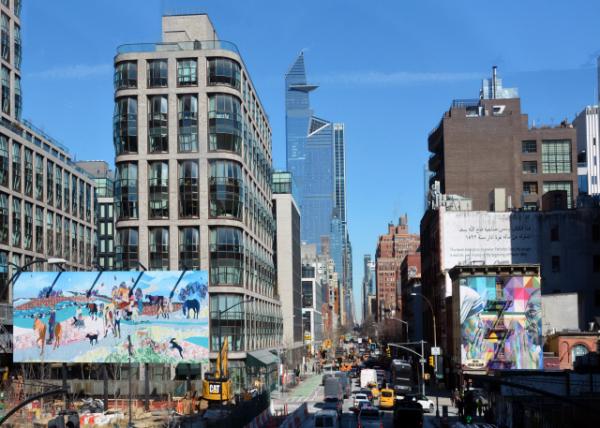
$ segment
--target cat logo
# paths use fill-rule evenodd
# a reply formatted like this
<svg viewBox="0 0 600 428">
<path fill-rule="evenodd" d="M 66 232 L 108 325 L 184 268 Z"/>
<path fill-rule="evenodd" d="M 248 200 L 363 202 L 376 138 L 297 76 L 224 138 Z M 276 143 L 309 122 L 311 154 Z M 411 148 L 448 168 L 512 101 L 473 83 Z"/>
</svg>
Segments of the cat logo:
<svg viewBox="0 0 600 428">
<path fill-rule="evenodd" d="M 210 383 L 209 386 L 209 393 L 212 394 L 220 394 L 220 390 L 221 384 L 219 383 Z"/>
</svg>

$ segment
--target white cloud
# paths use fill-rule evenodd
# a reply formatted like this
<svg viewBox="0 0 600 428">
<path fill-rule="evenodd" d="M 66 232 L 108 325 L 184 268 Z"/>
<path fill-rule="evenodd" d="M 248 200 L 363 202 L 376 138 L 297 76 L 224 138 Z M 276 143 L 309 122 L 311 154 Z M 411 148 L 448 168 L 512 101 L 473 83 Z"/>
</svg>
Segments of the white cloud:
<svg viewBox="0 0 600 428">
<path fill-rule="evenodd" d="M 35 71 L 27 74 L 27 78 L 50 79 L 84 79 L 104 75 L 109 75 L 113 72 L 113 68 L 111 64 L 99 64 L 93 65 L 76 64 L 72 65 L 69 65 L 53 67 L 45 70 Z"/>
<path fill-rule="evenodd" d="M 400 85 L 424 83 L 446 83 L 469 80 L 477 80 L 484 77 L 484 73 L 478 72 L 413 72 L 401 71 L 391 72 L 369 71 L 361 72 L 335 73 L 316 76 L 313 80 L 319 83 L 337 84 L 368 85 L 378 85 L 382 84 L 389 85 Z"/>
</svg>

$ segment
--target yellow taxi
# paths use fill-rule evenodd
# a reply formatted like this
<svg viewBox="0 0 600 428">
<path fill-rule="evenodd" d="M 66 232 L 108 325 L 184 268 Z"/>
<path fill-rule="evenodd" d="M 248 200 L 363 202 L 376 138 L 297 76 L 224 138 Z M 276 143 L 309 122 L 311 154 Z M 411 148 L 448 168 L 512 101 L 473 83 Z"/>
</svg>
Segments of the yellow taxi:
<svg viewBox="0 0 600 428">
<path fill-rule="evenodd" d="M 377 385 L 371 385 L 371 391 L 373 396 L 373 400 L 374 400 L 378 399 L 380 395 L 380 391 Z"/>
<path fill-rule="evenodd" d="M 380 393 L 379 403 L 379 407 L 382 409 L 390 409 L 394 407 L 395 396 L 394 391 L 393 389 L 385 388 L 383 388 Z"/>
</svg>

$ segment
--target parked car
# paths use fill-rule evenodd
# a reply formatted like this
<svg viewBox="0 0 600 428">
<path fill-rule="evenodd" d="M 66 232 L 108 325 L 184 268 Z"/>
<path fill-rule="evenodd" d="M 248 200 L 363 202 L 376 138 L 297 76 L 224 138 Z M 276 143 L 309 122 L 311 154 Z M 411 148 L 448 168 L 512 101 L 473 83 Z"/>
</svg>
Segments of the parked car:
<svg viewBox="0 0 600 428">
<path fill-rule="evenodd" d="M 421 394 L 408 394 L 399 402 L 406 401 L 412 401 L 420 404 L 424 412 L 433 413 L 435 408 L 434 402 L 427 397 Z"/>
<path fill-rule="evenodd" d="M 336 412 L 332 410 L 321 410 L 315 415 L 314 422 L 314 428 L 340 428 L 339 420 L 338 416 Z"/>
</svg>

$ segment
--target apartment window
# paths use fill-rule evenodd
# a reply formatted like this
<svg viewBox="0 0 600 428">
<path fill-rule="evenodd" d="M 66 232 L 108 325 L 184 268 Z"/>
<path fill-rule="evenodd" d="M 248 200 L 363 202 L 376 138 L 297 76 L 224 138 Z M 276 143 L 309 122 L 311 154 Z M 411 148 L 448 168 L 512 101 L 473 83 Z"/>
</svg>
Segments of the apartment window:
<svg viewBox="0 0 600 428">
<path fill-rule="evenodd" d="M 72 214 L 76 216 L 79 209 L 78 204 L 78 180 L 76 176 L 72 175 L 71 195 L 72 197 Z"/>
<path fill-rule="evenodd" d="M 46 251 L 48 255 L 55 255 L 54 248 L 54 230 L 53 232 L 54 226 L 54 217 L 53 212 L 47 211 L 46 216 L 46 236 L 47 240 L 46 245 Z"/>
<path fill-rule="evenodd" d="M 21 86 L 21 82 L 20 77 L 19 77 L 15 75 L 14 80 L 15 87 L 14 90 L 14 102 L 15 114 L 16 118 L 20 120 L 21 119 L 22 111 L 22 103 Z"/>
<path fill-rule="evenodd" d="M 169 230 L 165 227 L 157 227 L 153 228 L 149 228 L 149 268 L 152 270 L 168 270 L 169 266 Z"/>
<path fill-rule="evenodd" d="M 230 351 L 242 351 L 244 348 L 244 319 L 248 311 L 238 304 L 242 301 L 242 296 L 234 294 L 211 294 L 210 299 L 210 322 L 211 340 L 210 347 L 211 351 L 219 351 L 219 345 L 223 345 L 225 339 L 227 339 Z M 269 317 L 265 312 L 261 315 L 257 334 L 262 337 L 268 334 L 267 326 Z M 235 305 L 239 306 L 219 316 L 219 313 Z"/>
<path fill-rule="evenodd" d="M 10 25 L 10 21 L 8 15 L 2 13 L 0 19 L 0 54 L 1 58 L 7 62 L 11 61 L 10 60 L 10 31 L 9 27 Z"/>
<path fill-rule="evenodd" d="M 14 0 L 14 12 L 17 17 L 19 17 L 21 13 L 21 9 L 22 3 L 21 5 L 21 0 Z"/>
<path fill-rule="evenodd" d="M 63 229 L 62 231 L 63 222 L 62 217 L 56 213 L 55 217 L 56 239 L 55 241 L 56 253 L 58 256 L 62 256 L 63 252 Z"/>
<path fill-rule="evenodd" d="M 550 231 L 550 240 L 553 241 L 559 241 L 559 227 L 560 226 L 556 225 L 552 227 Z"/>
<path fill-rule="evenodd" d="M 177 61 L 177 66 L 178 86 L 193 86 L 197 85 L 197 59 L 182 59 Z"/>
<path fill-rule="evenodd" d="M 168 83 L 168 73 L 167 60 L 148 60 L 148 87 L 167 87 Z"/>
<path fill-rule="evenodd" d="M 42 202 L 44 199 L 43 195 L 44 193 L 44 175 L 43 164 L 44 164 L 42 155 L 36 154 L 35 157 L 35 190 L 34 192 L 36 200 Z"/>
<path fill-rule="evenodd" d="M 241 83 L 241 74 L 240 65 L 233 60 L 226 58 L 209 58 L 208 63 L 208 85 L 226 85 L 235 88 L 239 90 Z"/>
<path fill-rule="evenodd" d="M 522 141 L 522 153 L 536 153 L 537 151 L 537 142 L 534 140 L 528 140 L 526 141 Z"/>
<path fill-rule="evenodd" d="M 0 185 L 8 188 L 9 174 L 9 165 L 8 138 L 0 133 Z"/>
<path fill-rule="evenodd" d="M 542 143 L 542 173 L 571 173 L 571 140 L 544 140 Z"/>
<path fill-rule="evenodd" d="M 149 153 L 168 152 L 168 100 L 167 96 L 153 96 L 148 98 L 148 135 Z"/>
<path fill-rule="evenodd" d="M 169 195 L 168 172 L 168 163 L 165 161 L 150 162 L 149 179 L 149 218 L 169 218 Z"/>
<path fill-rule="evenodd" d="M 568 208 L 572 208 L 572 183 L 568 181 L 562 182 L 543 182 L 543 194 L 548 193 L 546 192 L 557 190 L 561 190 L 566 191 L 567 195 L 567 204 Z"/>
<path fill-rule="evenodd" d="M 600 223 L 593 223 L 592 226 L 592 241 L 596 242 L 600 241 Z"/>
<path fill-rule="evenodd" d="M 210 229 L 210 283 L 212 286 L 225 285 L 242 285 L 243 261 L 244 252 L 243 237 L 241 229 L 230 227 L 215 227 Z"/>
<path fill-rule="evenodd" d="M 125 162 L 117 165 L 115 185 L 115 202 L 117 213 L 118 220 L 129 219 L 138 219 L 138 174 L 137 163 L 133 162 Z"/>
<path fill-rule="evenodd" d="M 13 213 L 12 214 L 12 247 L 21 247 L 21 220 L 22 216 L 21 207 L 21 200 L 17 198 L 13 197 L 12 200 Z"/>
<path fill-rule="evenodd" d="M 117 241 L 115 250 L 116 256 L 116 263 L 117 269 L 128 270 L 137 269 L 139 265 L 139 258 L 138 253 L 139 241 L 138 230 L 135 228 L 122 228 L 117 231 Z"/>
<path fill-rule="evenodd" d="M 240 114 L 241 108 L 240 102 L 235 96 L 224 94 L 216 94 L 210 96 L 209 101 L 208 123 L 209 133 L 209 151 L 227 151 L 241 154 L 242 134 L 242 118 Z"/>
<path fill-rule="evenodd" d="M 538 192 L 538 183 L 536 182 L 523 182 L 523 193 L 526 194 L 537 194 Z"/>
<path fill-rule="evenodd" d="M 35 211 L 35 237 L 36 245 L 35 243 L 36 252 L 40 253 L 44 253 L 44 213 L 43 208 L 36 206 Z"/>
<path fill-rule="evenodd" d="M 24 157 L 25 161 L 24 165 L 25 183 L 25 187 L 24 192 L 26 196 L 33 197 L 33 154 L 32 150 L 25 148 L 24 153 Z"/>
<path fill-rule="evenodd" d="M 243 207 L 243 177 L 241 165 L 232 161 L 219 160 L 210 162 L 210 176 L 209 180 L 210 204 L 210 217 L 232 217 L 238 219 L 242 219 Z"/>
<path fill-rule="evenodd" d="M 21 169 L 22 164 L 21 153 L 21 144 L 14 142 L 12 144 L 12 184 L 13 190 L 18 191 L 16 192 L 21 192 L 21 178 L 22 174 Z"/>
<path fill-rule="evenodd" d="M 22 58 L 21 39 L 21 33 L 20 28 L 18 25 L 14 25 L 14 65 L 18 71 L 21 67 Z"/>
<path fill-rule="evenodd" d="M 90 184 L 86 184 L 85 187 L 86 191 L 85 200 L 86 205 L 85 206 L 86 210 L 86 214 L 85 218 L 88 222 L 92 220 L 92 189 Z"/>
<path fill-rule="evenodd" d="M 179 229 L 179 269 L 194 270 L 200 269 L 200 250 L 199 231 L 197 227 L 183 227 Z"/>
<path fill-rule="evenodd" d="M 9 244 L 9 202 L 8 195 L 4 193 L 0 193 L 0 243 L 5 244 Z"/>
<path fill-rule="evenodd" d="M 196 95 L 181 95 L 178 100 L 178 148 L 179 152 L 198 152 L 198 100 Z"/>
<path fill-rule="evenodd" d="M 199 197 L 198 162 L 191 160 L 181 161 L 179 168 L 179 217 L 197 217 L 199 214 Z"/>
<path fill-rule="evenodd" d="M 10 114 L 10 70 L 6 67 L 2 65 L 1 72 L 1 87 L 2 85 L 1 92 L 2 92 L 1 97 L 1 104 L 2 112 L 6 114 Z"/>
<path fill-rule="evenodd" d="M 526 174 L 537 174 L 537 162 L 535 161 L 524 161 L 523 164 L 523 173 Z"/>
<path fill-rule="evenodd" d="M 114 79 L 114 86 L 115 90 L 137 88 L 137 61 L 125 61 L 117 64 L 115 68 Z"/>
<path fill-rule="evenodd" d="M 553 273 L 557 273 L 560 272 L 560 256 L 552 256 L 551 259 L 551 268 Z"/>
<path fill-rule="evenodd" d="M 133 97 L 124 97 L 116 99 L 115 108 L 113 120 L 113 137 L 116 155 L 127 153 L 137 153 L 138 149 L 137 130 L 137 98 Z"/>
<path fill-rule="evenodd" d="M 24 230 L 24 248 L 27 250 L 32 250 L 33 236 L 33 221 L 34 223 L 33 214 L 33 206 L 31 203 L 25 202 Z"/>
<path fill-rule="evenodd" d="M 600 255 L 593 255 L 593 272 L 598 273 L 600 272 Z"/>
<path fill-rule="evenodd" d="M 56 207 L 60 209 L 62 208 L 62 189 L 63 191 L 62 182 L 62 170 L 59 166 L 55 166 L 55 174 L 56 194 L 55 192 Z"/>
</svg>

